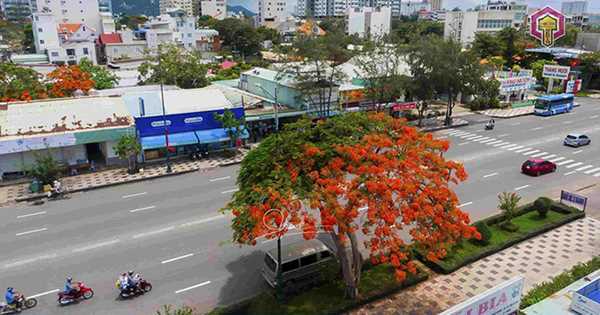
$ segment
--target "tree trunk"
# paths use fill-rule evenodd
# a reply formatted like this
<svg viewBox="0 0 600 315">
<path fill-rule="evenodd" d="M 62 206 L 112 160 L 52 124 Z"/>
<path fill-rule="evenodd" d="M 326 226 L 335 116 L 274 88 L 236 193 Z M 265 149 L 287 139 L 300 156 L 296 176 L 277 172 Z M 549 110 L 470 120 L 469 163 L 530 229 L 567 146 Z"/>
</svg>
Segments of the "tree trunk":
<svg viewBox="0 0 600 315">
<path fill-rule="evenodd" d="M 346 286 L 345 291 L 345 297 L 353 300 L 358 298 L 358 286 L 362 264 L 362 258 L 358 250 L 358 243 L 354 233 L 347 233 L 351 244 L 351 251 L 347 250 L 343 243 L 339 238 L 340 236 L 334 232 L 330 233 L 336 246 L 338 257 L 342 270 L 343 280 Z"/>
<path fill-rule="evenodd" d="M 452 91 L 449 91 L 448 94 L 448 101 L 446 114 L 445 119 L 445 125 L 447 126 L 451 125 L 452 114 L 453 104 L 453 96 L 454 98 Z"/>
</svg>

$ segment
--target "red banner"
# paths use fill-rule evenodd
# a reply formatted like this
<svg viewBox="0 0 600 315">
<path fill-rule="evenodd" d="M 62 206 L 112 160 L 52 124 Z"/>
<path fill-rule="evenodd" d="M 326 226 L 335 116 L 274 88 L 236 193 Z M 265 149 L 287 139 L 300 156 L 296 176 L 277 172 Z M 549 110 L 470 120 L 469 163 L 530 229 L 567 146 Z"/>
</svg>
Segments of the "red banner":
<svg viewBox="0 0 600 315">
<path fill-rule="evenodd" d="M 394 103 L 392 106 L 392 111 L 397 112 L 395 111 L 409 110 L 416 109 L 416 102 L 407 102 L 405 103 Z"/>
</svg>

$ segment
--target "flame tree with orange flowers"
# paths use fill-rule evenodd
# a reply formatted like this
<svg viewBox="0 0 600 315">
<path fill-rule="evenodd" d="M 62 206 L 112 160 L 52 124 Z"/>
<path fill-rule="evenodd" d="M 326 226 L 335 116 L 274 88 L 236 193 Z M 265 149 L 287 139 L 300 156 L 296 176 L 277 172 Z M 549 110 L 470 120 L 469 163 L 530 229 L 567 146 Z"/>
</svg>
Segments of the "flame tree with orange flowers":
<svg viewBox="0 0 600 315">
<path fill-rule="evenodd" d="M 94 88 L 95 83 L 92 79 L 92 75 L 88 72 L 82 71 L 80 67 L 76 65 L 71 65 L 67 66 L 60 66 L 47 75 L 51 85 L 49 92 L 52 97 L 71 97 L 75 91 L 79 90 L 87 95 L 90 89 Z"/>
<path fill-rule="evenodd" d="M 479 234 L 474 227 L 469 226 L 469 216 L 457 208 L 458 198 L 448 185 L 466 180 L 467 175 L 461 164 L 444 159 L 443 154 L 448 148 L 448 142 L 434 139 L 431 134 L 422 133 L 407 125 L 404 120 L 392 118 L 384 114 L 349 113 L 317 122 L 305 119 L 289 125 L 281 132 L 268 137 L 242 161 L 238 180 L 239 190 L 224 210 L 232 212 L 233 240 L 238 243 L 254 245 L 259 238 L 278 238 L 289 232 L 286 227 L 292 224 L 302 231 L 305 239 L 315 238 L 318 232 L 329 234 L 333 240 L 346 288 L 346 298 L 357 299 L 363 259 L 358 234 L 363 233 L 366 239 L 363 244 L 368 251 L 372 263 L 390 263 L 395 269 L 395 276 L 401 282 L 408 272 L 416 274 L 416 266 L 412 263 L 410 246 L 399 236 L 402 231 L 408 232 L 418 249 L 427 253 L 426 258 L 434 261 L 445 257 L 447 248 L 465 238 L 480 238 Z"/>
</svg>

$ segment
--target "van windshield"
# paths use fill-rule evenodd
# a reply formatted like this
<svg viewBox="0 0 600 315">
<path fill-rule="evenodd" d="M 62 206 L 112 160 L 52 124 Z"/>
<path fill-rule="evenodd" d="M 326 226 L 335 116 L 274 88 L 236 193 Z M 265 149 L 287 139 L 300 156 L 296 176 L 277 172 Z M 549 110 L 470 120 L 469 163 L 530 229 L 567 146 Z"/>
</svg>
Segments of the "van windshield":
<svg viewBox="0 0 600 315">
<path fill-rule="evenodd" d="M 276 271 L 276 263 L 269 255 L 265 255 L 265 259 L 264 260 L 265 264 L 268 268 L 270 270 L 274 272 Z"/>
</svg>

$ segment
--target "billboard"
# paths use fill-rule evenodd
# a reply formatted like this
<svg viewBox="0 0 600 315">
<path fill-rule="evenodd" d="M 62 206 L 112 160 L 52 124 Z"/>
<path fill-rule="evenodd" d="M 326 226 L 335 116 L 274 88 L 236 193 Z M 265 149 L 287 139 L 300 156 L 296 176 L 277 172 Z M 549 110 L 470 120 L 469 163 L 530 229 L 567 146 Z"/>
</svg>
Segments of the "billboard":
<svg viewBox="0 0 600 315">
<path fill-rule="evenodd" d="M 570 72 L 570 67 L 566 66 L 550 65 L 546 64 L 543 68 L 543 72 L 542 76 L 545 78 L 554 79 L 565 80 L 567 79 Z"/>
<path fill-rule="evenodd" d="M 135 118 L 136 129 L 141 137 L 161 135 L 165 134 L 165 124 L 167 125 L 167 129 L 169 134 L 185 132 L 223 128 L 221 123 L 214 118 L 215 113 L 218 114 L 223 114 L 224 110 L 216 110 L 201 112 L 195 112 L 179 114 L 174 114 L 166 115 L 164 119 L 163 116 L 141 117 Z M 230 109 L 238 120 L 239 119 L 244 117 L 244 110 L 242 107 Z"/>
<path fill-rule="evenodd" d="M 503 315 L 516 314 L 519 309 L 524 283 L 524 277 L 518 276 L 471 298 L 470 299 L 451 308 L 440 314 L 441 315 Z"/>
<path fill-rule="evenodd" d="M 561 12 L 549 6 L 547 6 L 530 14 L 530 35 L 540 41 L 543 46 L 547 47 L 551 47 L 554 45 L 555 41 L 566 35 L 565 17 Z"/>
<path fill-rule="evenodd" d="M 500 92 L 503 94 L 510 92 L 529 89 L 533 83 L 534 83 L 535 79 L 531 77 L 511 77 L 513 78 L 499 79 L 498 80 L 500 83 Z"/>
</svg>

